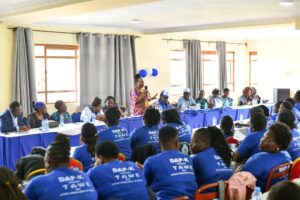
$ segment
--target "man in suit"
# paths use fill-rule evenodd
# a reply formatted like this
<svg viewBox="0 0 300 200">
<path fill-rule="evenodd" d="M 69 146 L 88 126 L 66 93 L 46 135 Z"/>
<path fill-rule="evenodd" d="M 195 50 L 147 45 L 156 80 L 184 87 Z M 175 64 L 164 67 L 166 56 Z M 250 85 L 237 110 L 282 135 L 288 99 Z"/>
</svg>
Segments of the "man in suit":
<svg viewBox="0 0 300 200">
<path fill-rule="evenodd" d="M 27 131 L 29 130 L 29 127 L 26 126 L 23 121 L 22 113 L 22 109 L 20 103 L 16 101 L 13 101 L 10 105 L 9 107 L 0 117 L 2 124 L 1 128 L 1 132 L 7 133 L 8 132 Z"/>
</svg>

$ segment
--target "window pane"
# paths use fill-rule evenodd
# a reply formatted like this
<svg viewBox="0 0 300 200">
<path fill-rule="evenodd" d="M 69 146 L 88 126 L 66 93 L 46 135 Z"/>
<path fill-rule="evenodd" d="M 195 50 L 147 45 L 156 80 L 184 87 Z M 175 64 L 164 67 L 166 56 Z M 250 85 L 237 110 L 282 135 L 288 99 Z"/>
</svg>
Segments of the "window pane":
<svg viewBox="0 0 300 200">
<path fill-rule="evenodd" d="M 45 93 L 38 93 L 37 96 L 37 100 L 39 101 L 46 102 L 45 95 Z"/>
<path fill-rule="evenodd" d="M 172 86 L 174 87 L 170 87 L 170 94 L 175 95 L 182 95 L 182 94 L 184 87 L 185 86 Z"/>
<path fill-rule="evenodd" d="M 75 59 L 56 59 L 48 58 L 47 61 L 47 84 L 48 90 L 75 90 L 76 86 L 75 85 L 76 81 L 75 74 Z"/>
<path fill-rule="evenodd" d="M 205 54 L 204 57 L 205 60 L 211 60 L 213 61 L 217 60 L 216 54 Z"/>
<path fill-rule="evenodd" d="M 65 92 L 63 93 L 48 93 L 48 103 L 54 103 L 58 100 L 62 100 L 66 102 L 75 102 L 76 100 L 76 93 L 74 92 Z"/>
<path fill-rule="evenodd" d="M 204 84 L 211 84 L 218 85 L 218 73 L 219 69 L 218 71 L 218 66 L 216 61 L 204 61 Z"/>
<path fill-rule="evenodd" d="M 37 86 L 37 91 L 45 91 L 45 63 L 43 58 L 36 58 L 35 61 L 35 70 Z"/>
<path fill-rule="evenodd" d="M 231 53 L 227 53 L 226 56 L 226 60 L 233 60 L 234 55 L 233 57 L 233 55 L 235 54 Z"/>
<path fill-rule="evenodd" d="M 219 88 L 219 85 L 215 84 L 213 85 L 204 85 L 204 89 L 207 96 L 207 97 L 210 96 L 213 90 L 213 89 L 218 88 Z"/>
<path fill-rule="evenodd" d="M 47 49 L 47 56 L 75 56 L 75 50 L 62 50 L 58 49 L 60 50 L 54 49 Z"/>
<path fill-rule="evenodd" d="M 34 51 L 35 49 L 35 56 L 44 56 L 44 46 L 35 46 Z"/>
<path fill-rule="evenodd" d="M 226 63 L 226 72 L 227 82 L 232 82 L 231 67 L 231 63 L 232 62 L 228 61 Z"/>
</svg>

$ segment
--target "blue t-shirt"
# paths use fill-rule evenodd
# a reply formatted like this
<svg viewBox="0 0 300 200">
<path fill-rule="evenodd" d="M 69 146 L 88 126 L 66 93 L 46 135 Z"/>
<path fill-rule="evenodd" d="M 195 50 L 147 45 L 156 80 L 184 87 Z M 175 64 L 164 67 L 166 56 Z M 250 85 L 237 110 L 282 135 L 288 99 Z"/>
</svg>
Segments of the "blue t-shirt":
<svg viewBox="0 0 300 200">
<path fill-rule="evenodd" d="M 148 144 L 152 144 L 155 148 L 156 149 L 156 153 L 160 153 L 161 151 L 160 146 L 158 140 L 158 136 L 159 130 L 158 126 L 151 126 L 153 127 L 147 126 L 142 126 L 144 127 L 137 128 L 132 131 L 130 135 L 131 141 L 131 145 L 132 149 L 135 149 L 136 147 Z"/>
<path fill-rule="evenodd" d="M 300 103 L 295 103 L 294 107 L 299 111 L 300 111 Z"/>
<path fill-rule="evenodd" d="M 75 150 L 72 157 L 76 159 L 82 163 L 83 167 L 83 171 L 86 172 L 94 166 L 95 161 L 95 157 L 91 155 L 88 151 L 88 146 L 85 144 L 80 146 L 76 148 L 75 149 Z"/>
<path fill-rule="evenodd" d="M 296 129 L 292 129 L 291 132 L 292 136 L 292 140 L 287 151 L 288 151 L 291 156 L 292 160 L 294 160 L 298 158 L 299 156 L 300 158 L 300 132 Z"/>
<path fill-rule="evenodd" d="M 119 199 L 138 200 L 143 199 L 147 200 L 148 198 L 146 187 L 146 182 L 142 173 L 134 163 L 132 162 L 111 161 L 111 162 L 98 166 L 92 169 L 87 173 L 93 183 L 99 195 L 99 199 L 103 200 L 108 199 Z"/>
<path fill-rule="evenodd" d="M 75 170 L 69 169 L 65 167 L 61 167 L 54 170 L 48 174 L 35 177 L 29 183 L 25 189 L 25 193 L 26 197 L 30 200 L 83 200 L 81 199 L 97 200 L 98 196 L 93 184 L 89 178 L 85 173 Z"/>
<path fill-rule="evenodd" d="M 191 158 L 187 155 L 180 152 L 176 150 L 168 150 L 156 155 L 150 157 L 145 161 L 144 166 L 144 174 L 147 181 L 147 185 L 151 187 L 156 194 L 158 200 L 167 199 L 169 200 L 177 197 L 184 196 L 188 196 L 193 200 L 194 193 L 197 189 L 197 186 Z"/>
<path fill-rule="evenodd" d="M 129 134 L 126 128 L 117 126 L 111 126 L 104 130 L 102 130 L 99 132 L 100 142 L 109 141 L 113 142 L 117 145 L 120 150 L 120 152 L 124 154 L 126 158 L 126 159 L 130 159 L 132 151 L 131 148 L 131 142 Z"/>
<path fill-rule="evenodd" d="M 263 152 L 256 154 L 250 158 L 248 160 L 243 167 L 243 171 L 247 171 L 254 175 L 257 179 L 256 185 L 261 188 L 263 192 L 265 191 L 266 183 L 270 172 L 274 167 L 278 166 L 287 162 L 291 162 L 291 158 L 288 152 L 284 151 L 282 151 L 278 153 L 271 153 Z M 272 185 L 284 179 L 279 179 L 271 182 L 271 186 Z M 288 178 L 287 176 L 286 179 Z"/>
<path fill-rule="evenodd" d="M 181 142 L 185 142 L 190 143 L 191 141 L 191 130 L 189 125 L 185 124 L 182 121 L 182 124 L 178 123 L 167 123 L 163 126 L 170 126 L 176 129 L 177 129 L 178 133 L 179 141 Z"/>
<path fill-rule="evenodd" d="M 242 142 L 238 148 L 237 151 L 243 158 L 247 159 L 253 155 L 261 151 L 259 149 L 259 144 L 261 139 L 266 131 L 265 129 L 260 131 L 250 133 Z"/>
<path fill-rule="evenodd" d="M 227 167 L 222 159 L 217 153 L 214 148 L 210 147 L 201 152 L 197 153 L 192 159 L 193 163 L 193 167 L 195 172 L 198 187 L 200 187 L 206 184 L 217 182 L 221 180 L 228 180 L 232 175 L 233 171 L 231 167 Z"/>
</svg>

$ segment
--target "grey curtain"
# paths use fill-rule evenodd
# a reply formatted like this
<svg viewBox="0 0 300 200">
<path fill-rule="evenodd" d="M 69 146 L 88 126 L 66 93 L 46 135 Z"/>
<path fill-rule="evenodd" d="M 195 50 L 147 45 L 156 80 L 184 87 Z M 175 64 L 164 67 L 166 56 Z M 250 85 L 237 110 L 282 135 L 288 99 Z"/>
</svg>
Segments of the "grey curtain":
<svg viewBox="0 0 300 200">
<path fill-rule="evenodd" d="M 134 75 L 136 72 L 135 49 L 135 36 L 121 35 L 109 35 L 85 33 L 80 33 L 78 36 L 80 48 L 80 103 L 81 107 L 88 106 L 96 95 L 103 99 L 109 95 L 114 96 L 119 103 L 129 108 L 130 104 L 130 91 L 134 86 Z"/>
<path fill-rule="evenodd" d="M 227 77 L 226 60 L 226 45 L 224 41 L 218 41 L 216 44 L 217 61 L 219 66 L 219 88 L 222 92 L 223 90 L 223 89 L 227 87 Z"/>
<path fill-rule="evenodd" d="M 201 45 L 199 40 L 184 40 L 183 43 L 184 48 L 186 56 L 186 73 L 187 87 L 191 89 L 191 93 L 193 97 L 194 97 L 198 96 L 199 90 L 202 89 L 202 79 L 201 54 Z"/>
<path fill-rule="evenodd" d="M 13 93 L 12 95 L 13 99 L 19 101 L 22 106 L 24 115 L 32 113 L 32 107 L 31 102 L 36 100 L 37 93 L 36 92 L 35 68 L 34 65 L 34 49 L 33 34 L 31 28 L 26 28 L 18 27 L 15 31 L 14 37 L 15 41 L 14 46 L 14 60 L 12 77 L 13 83 L 12 89 Z"/>
</svg>

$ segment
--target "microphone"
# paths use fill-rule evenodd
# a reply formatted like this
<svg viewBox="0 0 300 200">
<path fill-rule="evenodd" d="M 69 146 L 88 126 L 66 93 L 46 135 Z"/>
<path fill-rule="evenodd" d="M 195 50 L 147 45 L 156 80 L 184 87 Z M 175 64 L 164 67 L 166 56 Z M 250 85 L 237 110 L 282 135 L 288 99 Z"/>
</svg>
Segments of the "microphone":
<svg viewBox="0 0 300 200">
<path fill-rule="evenodd" d="M 148 86 L 144 86 L 144 89 L 147 90 L 148 90 Z"/>
</svg>

